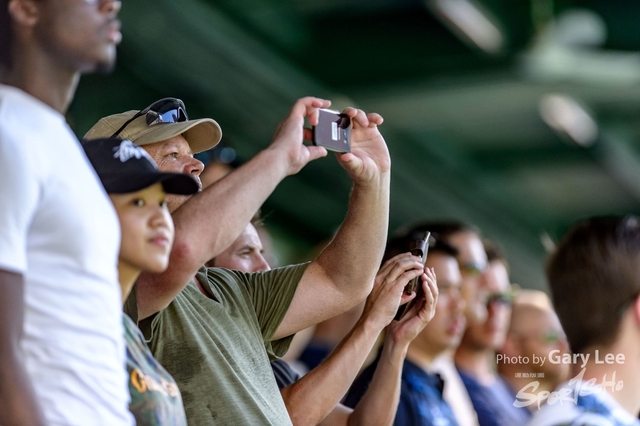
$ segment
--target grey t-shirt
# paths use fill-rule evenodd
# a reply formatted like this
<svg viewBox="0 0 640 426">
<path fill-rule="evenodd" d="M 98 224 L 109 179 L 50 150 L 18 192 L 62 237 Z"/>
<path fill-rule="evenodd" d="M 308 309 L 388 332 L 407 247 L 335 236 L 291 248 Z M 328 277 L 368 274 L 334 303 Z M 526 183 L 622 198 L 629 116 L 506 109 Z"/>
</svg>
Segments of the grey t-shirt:
<svg viewBox="0 0 640 426">
<path fill-rule="evenodd" d="M 308 264 L 301 264 L 259 273 L 248 274 L 219 268 L 201 269 L 197 278 L 213 298 L 204 297 L 193 281 L 179 294 L 167 308 L 155 316 L 139 323 L 155 357 L 175 379 L 181 391 L 189 425 L 292 425 L 275 381 L 269 362 L 285 354 L 293 336 L 274 341 L 270 341 L 288 309 L 298 284 Z"/>
</svg>

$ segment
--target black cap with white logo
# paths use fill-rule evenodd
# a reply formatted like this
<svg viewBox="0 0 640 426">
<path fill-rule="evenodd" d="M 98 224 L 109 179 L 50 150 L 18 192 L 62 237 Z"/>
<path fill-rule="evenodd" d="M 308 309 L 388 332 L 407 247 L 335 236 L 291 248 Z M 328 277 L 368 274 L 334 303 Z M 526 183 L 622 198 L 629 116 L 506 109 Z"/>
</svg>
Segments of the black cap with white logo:
<svg viewBox="0 0 640 426">
<path fill-rule="evenodd" d="M 191 175 L 180 173 L 170 173 L 160 172 L 154 161 L 144 149 L 137 146 L 130 141 L 117 138 L 100 138 L 102 139 L 83 140 L 82 145 L 89 160 L 93 166 L 107 192 L 117 194 L 136 192 L 157 183 L 162 183 L 165 193 L 188 195 L 198 192 L 199 186 L 196 180 Z"/>
</svg>

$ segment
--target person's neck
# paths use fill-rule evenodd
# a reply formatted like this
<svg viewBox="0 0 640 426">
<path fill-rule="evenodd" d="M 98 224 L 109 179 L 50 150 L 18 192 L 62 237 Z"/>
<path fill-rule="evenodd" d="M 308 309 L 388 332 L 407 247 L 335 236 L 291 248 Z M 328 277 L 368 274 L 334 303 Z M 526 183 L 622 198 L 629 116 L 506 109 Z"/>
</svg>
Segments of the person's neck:
<svg viewBox="0 0 640 426">
<path fill-rule="evenodd" d="M 637 361 L 640 357 L 640 350 L 630 338 L 637 339 L 637 336 L 625 336 L 621 333 L 615 344 L 610 347 L 593 348 L 588 352 L 590 356 L 583 369 L 578 366 L 573 376 L 582 375 L 582 381 L 594 380 L 597 385 L 602 385 L 606 392 L 633 416 L 637 416 L 640 409 L 640 377 L 637 373 L 638 367 Z M 616 362 L 615 357 L 620 354 L 624 354 L 624 362 Z M 606 356 L 613 353 L 613 364 L 607 363 Z M 615 385 L 622 381 L 621 390 Z"/>
<path fill-rule="evenodd" d="M 468 374 L 473 376 L 482 383 L 486 385 L 489 385 L 495 381 L 495 373 L 491 366 L 493 361 L 494 353 L 492 350 L 481 349 L 467 346 L 468 345 L 462 345 L 458 347 L 454 357 L 456 366 Z"/>
<path fill-rule="evenodd" d="M 122 295 L 122 301 L 124 305 L 124 303 L 128 297 L 132 289 L 134 284 L 141 272 L 141 270 L 123 261 L 119 261 L 118 264 L 119 281 L 120 283 Z"/>
<path fill-rule="evenodd" d="M 430 367 L 434 360 L 441 352 L 437 352 L 426 350 L 418 346 L 412 344 L 408 347 L 406 358 L 410 361 L 426 371 L 430 371 L 432 369 Z"/>
<path fill-rule="evenodd" d="M 22 49 L 27 53 L 13 56 L 13 67 L 2 74 L 2 83 L 18 88 L 41 101 L 62 114 L 65 114 L 72 100 L 80 78 L 80 73 L 65 67 L 57 60 L 44 53 L 36 47 L 29 46 L 29 49 Z"/>
</svg>

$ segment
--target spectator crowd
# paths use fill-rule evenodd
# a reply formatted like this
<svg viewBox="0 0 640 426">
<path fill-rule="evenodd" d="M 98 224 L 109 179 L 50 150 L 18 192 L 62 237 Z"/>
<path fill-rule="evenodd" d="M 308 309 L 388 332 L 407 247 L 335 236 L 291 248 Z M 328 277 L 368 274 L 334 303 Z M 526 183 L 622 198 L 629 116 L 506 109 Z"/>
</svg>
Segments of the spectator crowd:
<svg viewBox="0 0 640 426">
<path fill-rule="evenodd" d="M 313 137 L 304 120 L 316 126 L 320 109 L 330 108 L 331 101 L 314 97 L 299 98 L 278 126 L 270 145 L 238 168 L 221 173 L 215 161 L 206 166 L 193 155 L 212 149 L 223 138 L 220 126 L 211 118 L 190 119 L 183 101 L 168 96 L 148 106 L 102 117 L 79 142 L 63 118 L 82 73 L 111 71 L 120 39 L 119 0 L 0 0 L 0 333 L 0 426 L 83 425 L 501 425 L 640 425 L 640 221 L 635 215 L 590 218 L 574 224 L 550 254 L 546 268 L 551 297 L 538 290 L 523 290 L 510 282 L 508 256 L 496 241 L 488 241 L 476 226 L 454 219 L 426 222 L 419 217 L 389 237 L 391 159 L 382 131 L 383 117 L 348 106 L 341 113 L 351 121 L 350 150 L 335 157 L 352 182 L 347 212 L 337 233 L 312 261 L 284 267 L 268 263 L 265 252 L 267 234 L 257 212 L 281 181 L 328 154 L 324 147 L 302 144 Z M 426 262 L 409 249 L 429 231 Z M 283 361 L 292 344 L 300 349 Z M 406 287 L 417 278 L 416 290 Z"/>
</svg>

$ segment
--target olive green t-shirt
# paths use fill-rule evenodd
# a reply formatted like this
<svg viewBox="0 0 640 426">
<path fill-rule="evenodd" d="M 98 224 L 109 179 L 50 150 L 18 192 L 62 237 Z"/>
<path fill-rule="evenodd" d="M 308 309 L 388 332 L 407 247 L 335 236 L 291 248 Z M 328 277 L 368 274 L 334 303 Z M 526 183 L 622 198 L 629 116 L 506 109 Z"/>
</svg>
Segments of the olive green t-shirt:
<svg viewBox="0 0 640 426">
<path fill-rule="evenodd" d="M 188 423 L 195 426 L 222 425 L 292 425 L 270 367 L 270 359 L 275 359 L 285 354 L 293 336 L 275 341 L 271 339 L 287 311 L 299 282 L 308 264 L 301 264 L 258 273 L 249 274 L 219 268 L 201 269 L 196 277 L 212 298 L 203 295 L 192 281 L 167 307 L 153 318 L 141 322 L 140 326 L 147 339 L 151 339 L 149 345 L 155 357 L 175 379 L 181 391 Z"/>
</svg>

